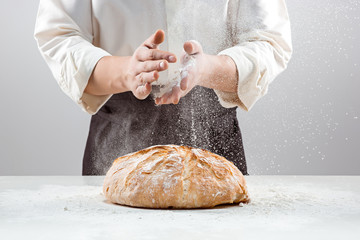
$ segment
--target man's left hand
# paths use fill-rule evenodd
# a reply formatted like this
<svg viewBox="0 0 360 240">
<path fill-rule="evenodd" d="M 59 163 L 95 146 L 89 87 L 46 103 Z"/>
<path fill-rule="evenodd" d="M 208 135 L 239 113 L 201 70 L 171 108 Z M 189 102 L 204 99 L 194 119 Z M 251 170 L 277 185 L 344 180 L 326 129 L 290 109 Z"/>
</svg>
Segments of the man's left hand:
<svg viewBox="0 0 360 240">
<path fill-rule="evenodd" d="M 189 61 L 195 61 L 195 63 L 187 67 L 185 71 L 183 71 L 181 75 L 182 79 L 181 78 L 180 86 L 174 86 L 171 91 L 165 94 L 161 97 L 155 99 L 155 103 L 158 105 L 165 104 L 176 104 L 179 102 L 180 98 L 185 96 L 193 88 L 200 83 L 202 77 L 206 71 L 205 67 L 207 66 L 206 61 L 206 54 L 204 54 L 202 47 L 197 41 L 189 41 L 184 43 L 184 51 L 185 51 L 181 57 L 181 63 L 186 66 Z"/>
</svg>

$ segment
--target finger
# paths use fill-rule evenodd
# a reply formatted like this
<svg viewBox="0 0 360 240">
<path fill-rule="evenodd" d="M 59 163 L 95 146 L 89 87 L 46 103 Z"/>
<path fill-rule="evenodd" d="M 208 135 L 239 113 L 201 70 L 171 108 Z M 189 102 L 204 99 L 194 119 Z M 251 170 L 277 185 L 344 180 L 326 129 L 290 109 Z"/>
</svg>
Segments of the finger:
<svg viewBox="0 0 360 240">
<path fill-rule="evenodd" d="M 167 92 L 169 93 L 166 93 L 160 97 L 156 98 L 155 103 L 158 105 L 166 104 L 167 100 L 171 94 L 171 92 Z"/>
<path fill-rule="evenodd" d="M 159 103 L 157 104 L 161 105 L 164 104 L 168 104 L 168 100 L 172 93 L 172 91 L 167 93 L 165 93 L 161 98 L 160 96 Z"/>
<path fill-rule="evenodd" d="M 136 72 L 138 74 L 142 72 L 151 72 L 156 70 L 159 71 L 163 71 L 167 69 L 168 67 L 168 62 L 165 60 L 157 60 L 155 61 L 150 61 L 140 62 L 138 65 Z"/>
<path fill-rule="evenodd" d="M 159 74 L 157 70 L 150 72 L 142 72 L 135 77 L 136 81 L 140 84 L 138 85 L 143 85 L 147 83 L 151 83 L 155 81 L 159 78 Z"/>
<path fill-rule="evenodd" d="M 140 99 L 141 100 L 145 99 L 151 92 L 152 88 L 150 83 L 146 83 L 146 84 L 142 86 L 138 86 L 136 89 L 134 94 L 136 98 Z"/>
<path fill-rule="evenodd" d="M 202 47 L 200 43 L 194 40 L 189 41 L 185 42 L 183 47 L 186 53 L 190 55 L 197 54 L 197 53 L 201 53 L 203 52 Z"/>
<path fill-rule="evenodd" d="M 178 104 L 179 101 L 181 97 L 181 93 L 182 95 L 180 88 L 178 86 L 174 86 L 171 91 L 165 94 L 160 98 L 155 101 L 157 105 L 166 104 Z"/>
<path fill-rule="evenodd" d="M 182 79 L 180 83 L 180 88 L 182 91 L 186 91 L 188 87 L 189 79 L 190 78 L 186 77 Z"/>
<path fill-rule="evenodd" d="M 173 87 L 172 91 L 171 100 L 169 98 L 169 102 L 173 103 L 174 104 L 178 104 L 179 101 L 181 97 L 181 91 L 179 87 L 178 86 L 174 86 L 176 87 Z"/>
<path fill-rule="evenodd" d="M 159 29 L 144 42 L 143 45 L 151 49 L 157 49 L 158 45 L 162 43 L 163 42 L 165 38 L 165 34 L 163 30 Z"/>
<path fill-rule="evenodd" d="M 153 49 L 141 48 L 141 49 L 137 54 L 137 58 L 139 61 L 156 60 L 160 60 L 164 59 L 168 61 L 169 62 L 176 62 L 176 57 L 175 55 L 171 53 L 166 51 L 162 51 L 157 49 Z"/>
</svg>

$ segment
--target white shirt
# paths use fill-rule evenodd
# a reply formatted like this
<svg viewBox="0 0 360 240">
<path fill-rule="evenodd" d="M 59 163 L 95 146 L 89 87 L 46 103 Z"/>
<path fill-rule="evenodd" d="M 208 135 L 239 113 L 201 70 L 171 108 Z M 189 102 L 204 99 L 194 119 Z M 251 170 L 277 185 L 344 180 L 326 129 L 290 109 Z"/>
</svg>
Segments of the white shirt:
<svg viewBox="0 0 360 240">
<path fill-rule="evenodd" d="M 83 93 L 96 63 L 103 57 L 111 55 L 130 56 L 140 44 L 158 29 L 164 29 L 166 36 L 165 41 L 160 48 L 178 54 L 183 42 L 193 39 L 199 41 L 202 45 L 205 53 L 226 55 L 232 58 L 237 66 L 238 76 L 238 86 L 237 93 L 228 93 L 215 90 L 223 107 L 239 106 L 246 110 L 250 110 L 258 99 L 267 93 L 268 87 L 275 77 L 285 69 L 292 53 L 290 25 L 285 0 L 190 0 L 186 1 L 166 0 L 41 0 L 38 12 L 34 35 L 41 53 L 51 70 L 61 89 L 84 110 L 91 114 L 95 114 L 112 95 L 98 96 Z"/>
</svg>

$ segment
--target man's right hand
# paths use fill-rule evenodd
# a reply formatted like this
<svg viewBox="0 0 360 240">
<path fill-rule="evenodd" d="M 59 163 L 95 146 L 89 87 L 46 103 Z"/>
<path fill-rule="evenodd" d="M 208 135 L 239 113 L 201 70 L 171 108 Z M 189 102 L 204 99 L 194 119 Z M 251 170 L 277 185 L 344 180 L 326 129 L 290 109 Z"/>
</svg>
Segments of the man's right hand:
<svg viewBox="0 0 360 240">
<path fill-rule="evenodd" d="M 169 52 L 159 50 L 159 45 L 164 41 L 165 35 L 164 30 L 158 30 L 134 51 L 134 55 L 129 57 L 109 56 L 101 58 L 98 62 L 90 78 L 87 86 L 85 92 L 95 95 L 103 95 L 112 94 L 129 91 L 131 91 L 137 99 L 145 99 L 151 92 L 151 83 L 155 81 L 159 78 L 159 72 L 167 69 L 169 63 L 173 63 L 176 62 L 176 56 Z"/>
<path fill-rule="evenodd" d="M 166 70 L 168 67 L 168 62 L 172 63 L 176 61 L 176 56 L 169 52 L 159 50 L 158 46 L 164 41 L 165 35 L 164 31 L 158 30 L 151 36 L 139 47 L 135 51 L 129 62 L 128 70 L 126 74 L 128 84 L 129 88 L 138 99 L 144 99 L 150 94 L 151 90 L 151 83 L 155 81 L 160 77 L 158 72 Z"/>
</svg>

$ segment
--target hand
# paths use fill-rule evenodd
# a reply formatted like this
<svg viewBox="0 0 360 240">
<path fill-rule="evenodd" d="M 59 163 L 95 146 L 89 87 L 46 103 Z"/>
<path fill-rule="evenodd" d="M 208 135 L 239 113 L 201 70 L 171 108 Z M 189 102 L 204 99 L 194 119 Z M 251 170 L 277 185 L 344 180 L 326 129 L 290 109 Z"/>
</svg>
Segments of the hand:
<svg viewBox="0 0 360 240">
<path fill-rule="evenodd" d="M 139 99 L 143 99 L 147 97 L 151 91 L 151 83 L 159 78 L 159 71 L 165 71 L 168 67 L 168 63 L 176 62 L 176 56 L 172 53 L 159 50 L 158 47 L 164 40 L 165 36 L 164 31 L 158 30 L 142 44 L 136 50 L 132 56 L 106 56 L 100 59 L 96 65 L 89 79 L 89 80 L 84 92 L 95 95 L 103 95 L 114 94 L 128 91 L 132 91 L 135 96 Z"/>
<path fill-rule="evenodd" d="M 176 56 L 169 52 L 159 50 L 158 46 L 164 41 L 165 35 L 164 31 L 159 30 L 151 36 L 140 46 L 136 49 L 133 55 L 130 59 L 129 64 L 127 68 L 128 70 L 126 74 L 126 81 L 128 82 L 128 86 L 129 90 L 133 92 L 134 96 L 139 99 L 144 99 L 152 92 L 151 83 L 155 81 L 159 78 L 159 71 L 165 71 L 168 67 L 168 62 L 172 63 L 176 62 Z"/>
<path fill-rule="evenodd" d="M 159 105 L 164 104 L 176 104 L 179 102 L 180 98 L 185 96 L 193 88 L 200 83 L 202 77 L 206 71 L 205 68 L 207 66 L 206 61 L 206 56 L 203 51 L 202 46 L 196 41 L 189 41 L 184 43 L 184 53 L 181 58 L 181 62 L 184 67 L 181 74 L 182 80 L 181 78 L 180 86 L 174 86 L 170 92 L 165 94 L 161 97 L 155 99 L 155 103 Z"/>
</svg>

